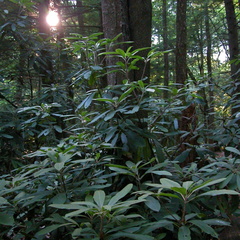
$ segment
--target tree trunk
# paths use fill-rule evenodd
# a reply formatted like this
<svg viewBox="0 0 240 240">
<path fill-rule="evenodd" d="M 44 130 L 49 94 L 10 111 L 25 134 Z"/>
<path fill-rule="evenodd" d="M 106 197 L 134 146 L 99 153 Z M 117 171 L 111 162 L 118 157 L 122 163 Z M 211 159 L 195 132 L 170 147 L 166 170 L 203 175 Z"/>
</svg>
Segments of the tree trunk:
<svg viewBox="0 0 240 240">
<path fill-rule="evenodd" d="M 184 86 L 187 76 L 187 66 L 186 62 L 187 48 L 187 33 L 186 18 L 187 0 L 178 0 L 177 3 L 177 7 L 176 28 L 176 83 L 178 86 L 180 88 Z"/>
<path fill-rule="evenodd" d="M 167 1 L 165 0 L 163 0 L 162 7 L 163 8 L 162 10 L 163 22 L 162 20 L 163 28 L 163 43 L 164 51 L 168 50 L 168 32 L 167 15 Z M 168 87 L 169 83 L 169 62 L 168 53 L 164 53 L 164 86 L 167 87 Z M 163 92 L 163 97 L 164 99 L 168 99 L 168 92 L 167 90 Z"/>
<path fill-rule="evenodd" d="M 207 63 L 208 81 L 208 92 L 209 96 L 208 113 L 207 122 L 208 128 L 213 128 L 214 120 L 214 87 L 212 75 L 212 40 L 210 31 L 209 14 L 208 6 L 209 5 L 205 4 L 205 24 L 206 30 L 205 28 L 206 33 L 207 47 Z"/>
<path fill-rule="evenodd" d="M 117 35 L 122 34 L 122 36 L 117 40 L 120 42 L 126 41 L 130 40 L 129 31 L 128 9 L 126 9 L 127 5 L 126 4 L 126 0 L 123 1 L 119 0 L 111 1 L 113 0 L 102 0 L 101 2 L 102 16 L 102 21 L 104 36 L 106 38 L 112 39 L 116 37 Z M 124 81 L 124 77 L 121 73 L 117 72 L 114 72 L 107 75 L 107 84 L 110 85 L 115 85 L 121 83 L 123 79 Z M 116 57 L 108 57 L 106 60 L 106 65 L 109 66 L 114 66 L 119 59 Z M 124 48 L 124 46 L 114 45 L 116 46 L 109 46 L 107 50 L 108 51 L 114 51 L 118 48 Z M 109 70 L 110 71 L 113 69 Z"/>
<path fill-rule="evenodd" d="M 239 59 L 238 58 L 239 53 L 238 34 L 238 27 L 235 10 L 234 7 L 234 1 L 232 0 L 224 0 L 226 13 L 226 17 L 228 28 L 228 38 L 229 45 L 230 59 L 231 61 Z M 239 72 L 240 67 L 240 63 L 232 62 L 231 63 L 231 75 L 233 82 L 233 98 L 232 100 L 236 103 L 239 97 L 240 87 L 240 70 Z M 238 106 L 239 107 L 232 108 L 232 113 L 233 115 L 239 112 L 240 111 L 240 107 Z"/>
<path fill-rule="evenodd" d="M 130 36 L 130 40 L 133 41 L 133 48 L 136 49 L 140 48 L 149 47 L 151 46 L 152 19 L 152 5 L 151 0 L 128 0 L 129 10 L 128 14 L 129 14 Z M 146 67 L 144 63 L 145 62 L 139 62 L 138 66 L 140 70 L 134 71 L 134 79 L 132 80 L 136 81 L 141 79 L 146 76 L 149 82 L 150 70 L 150 63 L 148 63 Z M 148 50 L 144 51 L 139 52 L 139 56 L 146 57 L 148 52 Z"/>
<path fill-rule="evenodd" d="M 187 58 L 186 60 L 187 52 L 187 31 L 186 20 L 187 0 L 178 0 L 177 3 L 176 31 L 177 36 L 176 37 L 176 83 L 178 88 L 182 88 L 184 85 L 187 78 Z M 186 160 L 182 163 L 182 167 L 187 165 L 189 163 L 195 161 L 197 156 L 195 146 L 197 143 L 197 138 L 194 137 L 193 133 L 195 128 L 197 124 L 197 119 L 195 105 L 193 104 L 188 104 L 186 108 L 182 112 L 181 118 L 179 121 L 179 130 L 188 134 L 184 137 L 179 138 L 180 146 L 179 144 L 180 153 L 185 151 L 189 148 L 188 145 L 193 146 Z M 186 99 L 182 99 L 184 104 Z"/>
<path fill-rule="evenodd" d="M 124 41 L 133 41 L 133 49 L 151 46 L 151 27 L 152 9 L 151 0 L 114 0 L 116 1 L 108 0 L 101 0 L 102 14 L 102 21 L 104 36 L 111 39 L 115 37 L 119 34 L 123 34 L 118 40 L 119 42 Z M 145 72 L 145 76 L 149 77 L 150 73 L 150 68 L 149 63 L 146 68 L 142 62 L 139 66 L 140 70 L 133 73 L 130 80 L 138 80 L 142 78 L 143 72 L 142 74 L 143 68 Z M 113 85 L 121 83 L 124 78 L 123 76 L 119 76 L 119 73 L 111 73 L 108 77 L 108 84 Z M 107 59 L 107 65 L 110 66 L 115 65 L 119 59 L 111 57 Z M 118 48 L 126 49 L 126 45 L 116 46 L 112 46 L 106 51 L 113 51 Z M 138 54 L 146 57 L 147 51 L 142 51 Z"/>
</svg>

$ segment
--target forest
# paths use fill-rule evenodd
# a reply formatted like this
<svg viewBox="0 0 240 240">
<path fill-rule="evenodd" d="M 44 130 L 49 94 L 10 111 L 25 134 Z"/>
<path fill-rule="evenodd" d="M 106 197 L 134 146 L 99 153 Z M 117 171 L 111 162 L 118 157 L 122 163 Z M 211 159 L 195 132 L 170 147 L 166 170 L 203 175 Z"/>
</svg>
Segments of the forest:
<svg viewBox="0 0 240 240">
<path fill-rule="evenodd" d="M 0 218 L 0 240 L 7 240 L 115 240 L 170 240 L 240 240 L 240 235 L 240 66 L 240 37 L 239 32 L 240 0 L 34 0 L 0 0 Z"/>
</svg>

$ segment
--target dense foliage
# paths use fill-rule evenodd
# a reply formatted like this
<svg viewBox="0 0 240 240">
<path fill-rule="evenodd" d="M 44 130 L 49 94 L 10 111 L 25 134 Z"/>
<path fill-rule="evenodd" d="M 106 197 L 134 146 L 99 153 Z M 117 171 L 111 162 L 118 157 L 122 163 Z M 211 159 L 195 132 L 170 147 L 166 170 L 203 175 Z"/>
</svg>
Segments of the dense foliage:
<svg viewBox="0 0 240 240">
<path fill-rule="evenodd" d="M 233 93 L 235 87 L 226 72 L 214 86 L 215 92 L 215 111 L 204 112 L 206 101 L 203 93 L 208 92 L 209 85 L 202 75 L 198 76 L 199 80 L 191 79 L 181 88 L 172 82 L 166 87 L 156 79 L 156 64 L 163 55 L 173 51 L 160 51 L 156 48 L 133 49 L 128 42 L 126 51 L 119 48 L 112 52 L 107 52 L 108 46 L 118 45 L 117 39 L 106 39 L 99 33 L 86 36 L 77 33 L 60 40 L 55 38 L 48 40 L 38 39 L 37 33 L 24 30 L 31 19 L 18 16 L 17 25 L 10 20 L 1 27 L 1 43 L 13 45 L 18 62 L 13 54 L 1 63 L 0 96 L 2 100 L 0 107 L 1 114 L 0 125 L 1 164 L 0 191 L 0 239 L 97 239 L 101 240 L 122 239 L 171 239 L 188 240 L 217 239 L 231 224 L 232 219 L 239 216 L 240 164 L 239 142 L 240 144 L 239 114 L 230 115 L 230 109 L 240 104 Z M 184 131 L 180 126 L 182 112 L 194 105 L 194 113 L 188 121 L 189 131 Z M 124 77 L 122 84 L 105 86 L 106 76 L 116 71 Z M 146 79 L 145 66 L 150 62 L 153 66 L 151 79 Z M 119 60 L 115 66 L 107 66 L 105 59 L 114 57 Z M 130 81 L 133 71 L 140 71 L 142 77 L 137 81 Z M 47 63 L 48 58 L 52 58 L 54 72 L 50 72 Z M 7 13 L 4 9 L 0 9 L 1 16 L 8 20 Z M 214 121 L 209 125 L 206 119 L 214 114 Z M 140 56 L 141 50 L 149 52 L 146 58 Z M 26 76 L 26 72 L 29 78 L 24 79 L 22 85 L 19 76 Z M 47 82 L 54 75 L 54 82 Z M 163 97 L 167 90 L 169 98 Z M 44 55 L 43 49 L 51 53 Z M 144 62 L 139 70 L 138 63 Z M 31 4 L 23 10 L 31 9 Z M 18 94 L 21 88 L 20 99 Z"/>
</svg>

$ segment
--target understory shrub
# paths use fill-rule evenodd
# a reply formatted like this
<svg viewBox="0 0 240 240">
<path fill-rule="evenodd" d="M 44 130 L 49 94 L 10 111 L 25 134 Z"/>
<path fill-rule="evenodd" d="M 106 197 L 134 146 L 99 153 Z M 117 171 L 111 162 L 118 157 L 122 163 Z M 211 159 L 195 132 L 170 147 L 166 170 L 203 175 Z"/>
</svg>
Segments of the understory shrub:
<svg viewBox="0 0 240 240">
<path fill-rule="evenodd" d="M 151 50 L 146 58 L 139 56 L 139 52 L 146 49 L 133 50 L 130 46 L 126 51 L 117 48 L 114 52 L 105 52 L 106 44 L 114 44 L 113 40 L 104 39 L 98 40 L 99 34 L 86 37 L 76 34 L 68 40 L 73 41 L 70 49 L 77 59 L 71 85 L 77 93 L 69 106 L 67 94 L 63 90 L 65 86 L 52 86 L 44 89 L 40 104 L 36 102 L 30 106 L 24 106 L 17 111 L 21 119 L 19 130 L 23 139 L 33 147 L 23 150 L 27 164 L 23 164 L 9 172 L 5 171 L 0 180 L 0 239 L 35 239 L 39 240 L 52 239 L 93 239 L 97 240 L 128 239 L 148 240 L 155 239 L 171 239 L 188 240 L 217 239 L 219 234 L 230 225 L 231 216 L 239 217 L 240 164 L 238 117 L 230 118 L 227 114 L 215 130 L 209 129 L 201 118 L 196 122 L 192 122 L 189 131 L 183 131 L 179 125 L 182 112 L 193 105 L 197 110 L 204 104 L 198 90 L 187 87 L 179 89 L 174 84 L 167 88 L 160 85 L 151 84 L 143 73 L 143 78 L 132 82 L 128 77 L 130 72 L 138 70 L 137 61 L 144 61 L 146 65 L 152 58 L 164 53 Z M 119 58 L 114 70 L 122 73 L 125 78 L 121 85 L 102 87 L 101 81 L 106 77 L 109 66 L 103 66 L 104 58 L 113 56 Z M 2 124 L 1 131 L 2 136 L 9 139 L 13 136 L 11 132 L 7 136 L 5 131 L 11 126 Z M 215 155 L 212 148 L 216 146 L 225 148 L 221 156 Z M 170 99 L 162 99 L 162 91 L 169 91 Z M 188 163 L 187 160 L 193 150 L 198 154 Z M 185 139 L 198 139 L 194 145 Z M 181 151 L 183 144 L 185 149 Z"/>
</svg>

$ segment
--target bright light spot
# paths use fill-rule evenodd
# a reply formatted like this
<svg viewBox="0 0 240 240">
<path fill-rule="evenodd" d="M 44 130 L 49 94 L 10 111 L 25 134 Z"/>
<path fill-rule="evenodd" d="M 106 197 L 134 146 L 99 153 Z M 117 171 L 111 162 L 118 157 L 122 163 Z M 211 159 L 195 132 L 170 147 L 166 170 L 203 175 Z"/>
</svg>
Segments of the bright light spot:
<svg viewBox="0 0 240 240">
<path fill-rule="evenodd" d="M 51 26 L 53 27 L 58 25 L 59 21 L 59 17 L 57 12 L 54 11 L 50 11 L 47 16 L 46 19 L 47 23 Z"/>
<path fill-rule="evenodd" d="M 226 51 L 223 46 L 220 46 L 219 49 L 216 50 L 219 51 L 213 54 L 213 58 L 216 60 L 219 60 L 221 64 L 222 63 L 223 63 L 227 61 L 228 59 L 228 57 Z"/>
</svg>

